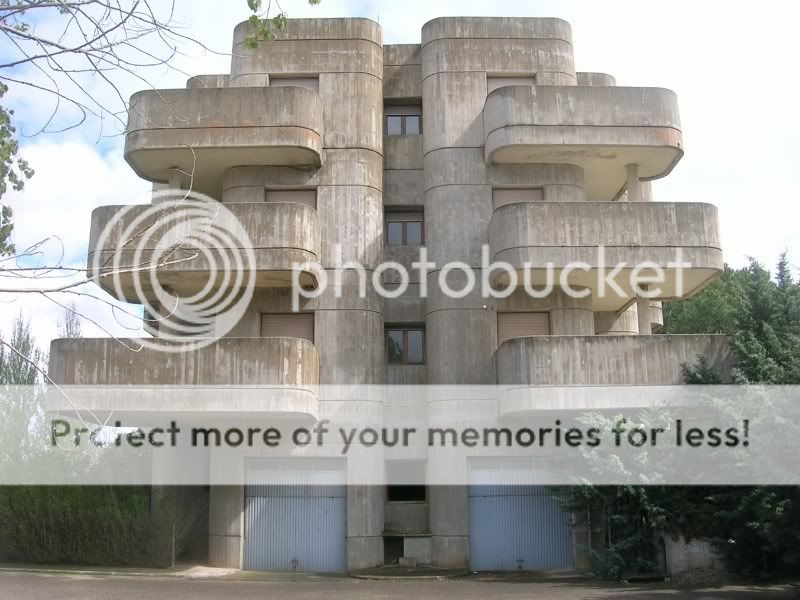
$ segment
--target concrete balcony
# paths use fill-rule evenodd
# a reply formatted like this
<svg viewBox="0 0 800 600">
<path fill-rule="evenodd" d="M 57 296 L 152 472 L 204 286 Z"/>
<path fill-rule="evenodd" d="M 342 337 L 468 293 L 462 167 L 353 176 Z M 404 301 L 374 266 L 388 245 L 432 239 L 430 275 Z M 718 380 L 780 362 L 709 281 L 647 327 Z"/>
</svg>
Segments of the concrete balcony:
<svg viewBox="0 0 800 600">
<path fill-rule="evenodd" d="M 136 231 L 144 229 L 148 233 L 126 245 L 122 238 L 126 230 L 142 213 L 151 209 L 149 205 L 133 206 L 101 206 L 93 211 L 87 264 L 92 265 L 96 254 L 101 253 L 99 265 L 111 265 L 116 257 L 119 265 L 139 269 L 157 261 L 156 276 L 160 284 L 184 293 L 201 290 L 211 275 L 212 267 L 221 268 L 230 257 L 245 256 L 240 248 L 214 248 L 207 252 L 187 252 L 172 256 L 170 261 L 154 259 L 154 253 L 170 247 L 179 241 L 179 234 L 190 240 L 192 231 L 177 231 L 175 222 L 155 214 L 143 221 Z M 317 261 L 320 253 L 320 226 L 317 210 L 304 204 L 293 202 L 261 202 L 257 203 L 235 203 L 224 205 L 227 211 L 221 211 L 213 224 L 215 231 L 227 232 L 242 229 L 249 235 L 255 258 L 256 287 L 290 287 L 294 265 Z M 149 290 L 149 272 L 124 273 L 117 269 L 121 299 L 142 302 L 134 293 L 134 280 L 138 278 L 146 295 Z M 110 295 L 119 296 L 110 277 L 98 277 L 102 272 L 111 272 L 110 268 L 89 273 Z M 317 287 L 316 275 L 309 269 L 300 274 L 300 283 L 305 287 Z M 112 227 L 102 248 L 97 248 L 102 233 L 110 222 Z M 221 281 L 225 274 L 217 272 L 217 276 Z M 224 236 L 215 236 L 216 240 L 224 240 Z M 225 223 L 233 218 L 239 222 Z M 123 217 L 118 216 L 122 211 L 126 211 Z"/>
<path fill-rule="evenodd" d="M 56 339 L 51 342 L 49 361 L 49 376 L 60 386 L 103 386 L 76 391 L 77 407 L 55 392 L 48 397 L 48 409 L 68 411 L 83 410 L 98 415 L 113 411 L 114 415 L 156 416 L 160 414 L 191 413 L 202 415 L 261 412 L 290 417 L 318 417 L 318 402 L 315 389 L 319 382 L 319 354 L 313 343 L 305 339 L 282 337 L 267 338 L 224 338 L 213 341 L 210 345 L 183 352 L 166 352 L 147 347 L 135 352 L 112 338 L 86 339 Z M 130 386 L 250 386 L 211 394 L 202 394 L 188 389 L 184 396 L 171 391 L 168 404 L 160 400 L 156 390 L 148 394 L 131 392 Z M 129 346 L 138 347 L 136 339 L 123 340 Z M 166 348 L 177 343 L 170 341 L 157 341 Z M 267 394 L 266 388 L 284 388 Z"/>
<path fill-rule="evenodd" d="M 636 294 L 631 281 L 632 269 L 646 261 L 663 269 L 665 282 L 657 285 L 662 291 L 661 299 L 689 296 L 702 288 L 723 269 L 717 210 L 713 205 L 696 203 L 612 202 L 522 202 L 502 206 L 495 211 L 489 227 L 489 241 L 493 260 L 507 262 L 517 269 L 521 282 L 526 269 L 533 284 L 545 284 L 547 266 L 551 264 L 556 276 L 570 264 L 583 263 L 589 266 L 588 270 L 572 270 L 568 277 L 570 285 L 592 288 L 594 311 L 620 311 Z M 601 296 L 599 279 L 623 262 L 625 267 L 611 278 L 624 290 L 621 295 L 608 285 Z M 500 286 L 507 284 L 507 274 L 499 274 L 493 283 Z M 691 266 L 675 267 L 678 249 L 682 254 L 682 262 Z M 652 274 L 652 269 L 645 269 L 640 274 Z M 604 246 L 603 255 L 597 249 Z"/>
<path fill-rule="evenodd" d="M 648 335 L 644 336 L 541 336 L 510 339 L 503 343 L 496 352 L 498 384 L 509 388 L 500 396 L 500 414 L 506 415 L 547 408 L 571 408 L 567 406 L 532 406 L 524 394 L 516 394 L 514 389 L 529 386 L 654 386 L 679 385 L 685 383 L 680 369 L 682 363 L 694 364 L 700 354 L 725 378 L 733 363 L 729 337 L 721 335 Z M 574 408 L 601 408 L 588 406 L 580 406 Z"/>
<path fill-rule="evenodd" d="M 124 157 L 139 176 L 152 181 L 167 182 L 172 169 L 180 169 L 186 173 L 195 173 L 191 189 L 217 197 L 223 171 L 233 166 L 264 165 L 313 168 L 322 165 L 322 122 L 323 108 L 318 92 L 299 87 L 254 87 L 250 88 L 197 88 L 138 92 L 131 99 Z"/>
<path fill-rule="evenodd" d="M 550 163 L 578 165 L 585 170 L 588 197 L 595 200 L 611 200 L 619 195 L 626 183 L 626 165 L 638 164 L 640 180 L 650 180 L 666 176 L 683 155 L 682 140 L 676 95 L 669 90 L 656 88 L 595 87 L 583 86 L 511 86 L 496 89 L 487 96 L 484 110 L 485 152 L 486 163 Z"/>
</svg>

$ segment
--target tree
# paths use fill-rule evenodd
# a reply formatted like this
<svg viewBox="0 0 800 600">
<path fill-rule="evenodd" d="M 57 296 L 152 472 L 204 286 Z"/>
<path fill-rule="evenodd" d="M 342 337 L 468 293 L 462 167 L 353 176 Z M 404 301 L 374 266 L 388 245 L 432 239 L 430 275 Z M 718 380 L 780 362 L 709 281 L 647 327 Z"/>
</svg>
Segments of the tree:
<svg viewBox="0 0 800 600">
<path fill-rule="evenodd" d="M 59 321 L 58 326 L 58 334 L 60 338 L 78 338 L 82 337 L 82 331 L 80 317 L 76 304 L 74 301 L 64 306 L 62 316 Z"/>
<path fill-rule="evenodd" d="M 13 322 L 11 335 L 9 342 L 0 345 L 0 385 L 33 385 L 40 382 L 41 376 L 40 371 L 44 363 L 44 355 L 37 346 L 31 331 L 30 321 L 20 313 Z"/>
<path fill-rule="evenodd" d="M 575 489 L 570 496 L 570 509 L 584 511 L 601 510 L 607 517 L 607 546 L 593 553 L 598 571 L 610 578 L 619 578 L 625 571 L 646 569 L 654 564 L 657 553 L 652 541 L 656 534 L 678 534 L 709 539 L 725 559 L 729 569 L 735 573 L 754 576 L 763 574 L 792 573 L 800 568 L 800 487 L 726 487 L 590 486 Z M 775 278 L 753 258 L 745 268 L 734 270 L 727 267 L 719 280 L 692 298 L 670 303 L 665 306 L 665 333 L 725 333 L 733 337 L 731 344 L 736 363 L 729 375 L 716 372 L 702 355 L 694 365 L 682 364 L 685 382 L 691 384 L 718 384 L 726 376 L 738 384 L 800 384 L 800 301 L 800 287 L 793 276 L 788 258 L 784 252 L 777 263 Z M 765 409 L 763 417 L 773 427 L 798 427 L 781 421 L 780 417 Z"/>
</svg>

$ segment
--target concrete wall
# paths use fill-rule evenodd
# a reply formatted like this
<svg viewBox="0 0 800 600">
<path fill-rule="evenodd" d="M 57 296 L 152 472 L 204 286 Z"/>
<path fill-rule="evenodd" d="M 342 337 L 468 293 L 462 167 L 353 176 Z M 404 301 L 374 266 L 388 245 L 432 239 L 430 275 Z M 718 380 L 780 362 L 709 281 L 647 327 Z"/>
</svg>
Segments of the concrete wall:
<svg viewBox="0 0 800 600">
<path fill-rule="evenodd" d="M 166 353 L 158 349 L 144 348 L 135 353 L 128 348 L 139 348 L 136 339 L 117 340 L 110 338 L 53 339 L 50 348 L 49 376 L 60 385 L 252 385 L 268 382 L 278 385 L 318 385 L 320 354 L 311 342 L 297 338 L 262 338 L 246 339 L 228 338 L 220 339 L 207 346 L 188 352 Z M 158 341 L 164 347 L 174 346 L 176 342 Z"/>
<path fill-rule="evenodd" d="M 502 385 L 511 384 L 534 385 L 678 385 L 684 383 L 681 371 L 681 363 L 694 364 L 700 354 L 707 357 L 712 368 L 716 368 L 724 378 L 730 370 L 733 358 L 730 347 L 730 337 L 718 335 L 662 335 L 656 336 L 560 336 L 517 338 L 506 342 L 497 350 L 498 382 Z"/>
</svg>

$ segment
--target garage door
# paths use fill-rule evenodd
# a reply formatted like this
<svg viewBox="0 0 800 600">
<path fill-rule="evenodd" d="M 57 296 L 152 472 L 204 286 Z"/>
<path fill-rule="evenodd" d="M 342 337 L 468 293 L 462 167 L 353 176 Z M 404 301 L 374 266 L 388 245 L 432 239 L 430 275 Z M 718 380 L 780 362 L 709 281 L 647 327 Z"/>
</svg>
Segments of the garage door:
<svg viewBox="0 0 800 600">
<path fill-rule="evenodd" d="M 258 571 L 342 572 L 347 570 L 345 543 L 346 533 L 346 493 L 344 465 L 339 461 L 285 461 L 254 461 L 247 465 L 248 483 L 245 496 L 246 508 L 244 555 L 244 569 Z"/>
<path fill-rule="evenodd" d="M 562 511 L 550 488 L 543 486 L 504 485 L 503 481 L 512 481 L 504 467 L 495 468 L 473 468 L 470 472 L 469 500 L 470 532 L 470 561 L 472 570 L 539 570 L 568 568 L 573 566 L 572 539 L 568 513 Z"/>
</svg>

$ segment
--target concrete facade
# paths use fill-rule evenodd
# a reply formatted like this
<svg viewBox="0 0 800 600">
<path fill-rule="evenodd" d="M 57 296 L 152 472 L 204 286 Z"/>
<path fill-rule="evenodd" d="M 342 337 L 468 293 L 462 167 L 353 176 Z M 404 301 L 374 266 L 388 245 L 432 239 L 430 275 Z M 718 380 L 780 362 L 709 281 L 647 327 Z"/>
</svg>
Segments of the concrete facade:
<svg viewBox="0 0 800 600">
<path fill-rule="evenodd" d="M 51 377 L 61 384 L 384 384 L 669 385 L 681 383 L 679 364 L 705 352 L 720 366 L 729 360 L 723 339 L 700 336 L 651 336 L 663 322 L 660 302 L 698 292 L 723 269 L 716 209 L 706 204 L 654 203 L 650 181 L 668 175 L 684 153 L 676 95 L 665 89 L 618 87 L 610 74 L 576 72 L 570 25 L 556 18 L 440 18 L 423 25 L 420 44 L 383 45 L 381 26 L 367 19 L 293 19 L 276 39 L 249 50 L 244 44 L 248 23 L 235 28 L 230 74 L 193 76 L 186 89 L 136 93 L 132 100 L 125 156 L 137 174 L 160 185 L 191 187 L 221 201 L 244 223 L 257 251 L 257 289 L 246 313 L 225 338 L 194 354 L 161 365 L 156 351 L 128 354 L 108 340 L 55 341 L 51 351 Z M 545 298 L 534 298 L 517 289 L 503 299 L 486 299 L 477 291 L 459 299 L 445 296 L 436 287 L 439 270 L 428 273 L 428 298 L 421 297 L 418 278 L 400 298 L 358 297 L 351 278 L 341 299 L 328 292 L 303 302 L 300 310 L 313 314 L 313 342 L 291 338 L 260 338 L 261 314 L 291 312 L 287 267 L 294 261 L 314 260 L 330 271 L 338 258 L 374 268 L 384 259 L 411 266 L 424 246 L 436 265 L 459 260 L 480 279 L 484 244 L 490 247 L 492 260 L 505 260 L 535 282 L 545 264 L 584 260 L 592 267 L 569 283 L 588 292 L 577 300 L 558 288 Z M 467 487 L 430 486 L 421 502 L 392 502 L 380 486 L 360 486 L 347 489 L 347 560 L 350 570 L 383 564 L 385 538 L 404 537 L 404 555 L 444 568 L 470 566 L 470 547 Z M 677 247 L 691 264 L 683 289 L 668 281 L 663 297 L 648 300 L 624 285 L 622 294 L 598 296 L 590 274 L 601 267 L 594 250 L 606 246 L 605 263 L 649 261 L 665 268 Z M 242 567 L 244 491 L 240 488 L 213 488 L 210 493 L 209 556 L 215 566 Z M 498 313 L 548 313 L 550 335 L 513 338 L 498 346 Z M 424 329 L 424 359 L 418 364 L 388 364 L 386 329 Z M 386 223 L 396 214 L 422 222 L 423 244 L 391 244 Z M 173 288 L 190 290 L 205 267 L 200 259 L 164 269 L 163 280 Z M 394 135 L 383 115 L 396 114 L 419 118 L 419 133 Z M 103 252 L 95 236 L 120 208 L 109 206 L 94 211 L 89 253 Z M 315 205 L 268 201 L 270 191 L 314 191 Z M 297 406 L 268 409 L 319 417 L 314 399 L 302 398 Z M 465 274 L 453 272 L 448 281 L 458 288 Z M 314 288 L 316 280 L 310 272 L 302 283 Z M 509 282 L 496 276 L 491 283 L 501 288 Z M 508 413 L 527 410 L 513 405 Z"/>
</svg>

